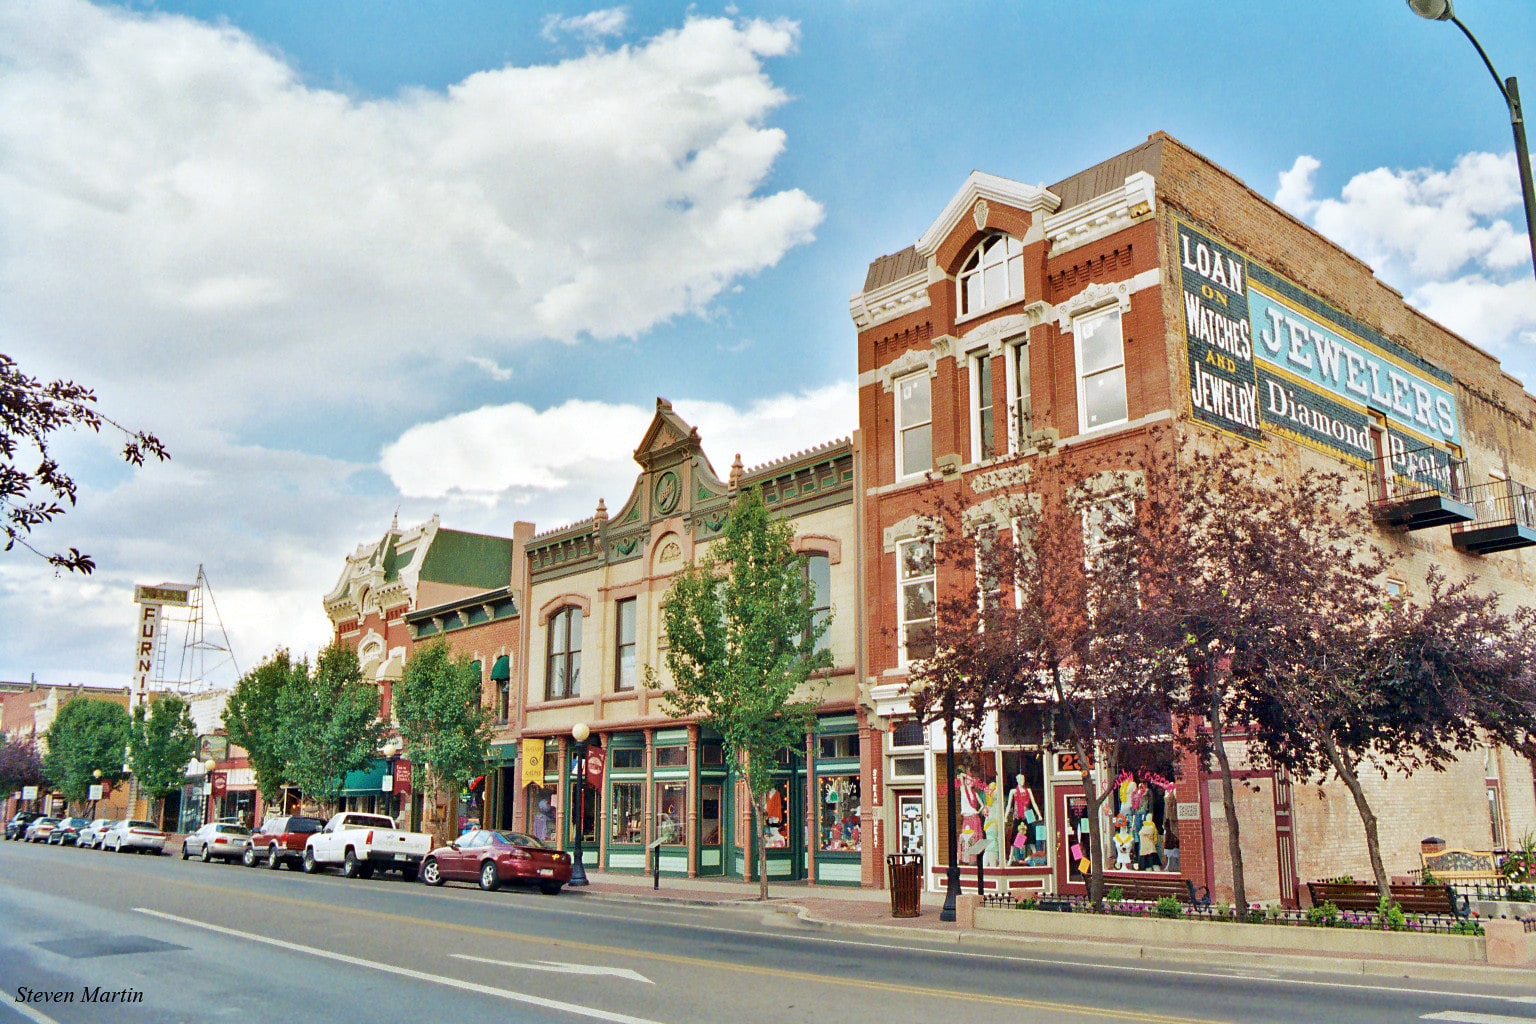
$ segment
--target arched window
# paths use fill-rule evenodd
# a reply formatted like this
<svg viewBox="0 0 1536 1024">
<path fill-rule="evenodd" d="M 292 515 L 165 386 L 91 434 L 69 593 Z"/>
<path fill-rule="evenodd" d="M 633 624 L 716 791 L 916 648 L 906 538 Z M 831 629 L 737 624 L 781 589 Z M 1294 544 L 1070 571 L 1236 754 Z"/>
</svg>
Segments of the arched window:
<svg viewBox="0 0 1536 1024">
<path fill-rule="evenodd" d="M 550 615 L 547 626 L 547 664 L 545 698 L 549 700 L 565 699 L 579 694 L 582 636 L 582 611 L 579 607 L 567 606 Z"/>
<path fill-rule="evenodd" d="M 961 315 L 973 314 L 1023 298 L 1023 265 L 1022 244 L 1019 239 L 1007 234 L 994 234 L 980 242 L 959 272 L 959 302 Z"/>
<path fill-rule="evenodd" d="M 823 552 L 809 552 L 806 556 L 806 574 L 812 595 L 812 613 L 813 629 L 820 627 L 830 619 L 832 610 L 830 560 L 829 555 Z M 818 637 L 814 652 L 829 651 L 831 646 L 830 629 Z"/>
</svg>

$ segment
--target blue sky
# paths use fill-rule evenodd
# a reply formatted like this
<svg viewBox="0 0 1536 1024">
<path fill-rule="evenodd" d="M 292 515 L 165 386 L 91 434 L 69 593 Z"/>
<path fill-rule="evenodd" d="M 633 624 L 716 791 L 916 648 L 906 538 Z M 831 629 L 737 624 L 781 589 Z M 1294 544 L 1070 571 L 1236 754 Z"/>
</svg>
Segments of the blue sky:
<svg viewBox="0 0 1536 1024">
<path fill-rule="evenodd" d="M 279 644 L 310 651 L 327 635 L 320 602 L 353 546 L 376 538 L 392 516 L 505 534 L 518 517 L 548 528 L 623 500 L 635 468 L 628 458 L 658 394 L 696 421 L 718 469 L 739 449 L 751 464 L 851 430 L 854 333 L 846 306 L 870 259 L 911 244 L 973 169 L 1046 184 L 1167 130 L 1368 260 L 1382 278 L 1528 381 L 1536 380 L 1536 293 L 1520 215 L 1507 112 L 1473 49 L 1453 26 L 1416 19 L 1399 0 L 1268 4 L 1088 2 L 636 4 L 626 7 L 459 2 L 86 3 L 82 0 L 0 0 L 0 339 L 27 370 L 94 384 L 106 410 L 167 440 L 174 462 L 129 475 L 96 438 L 71 437 L 60 448 L 84 484 L 78 509 L 35 539 L 49 549 L 78 544 L 99 559 L 95 577 L 59 577 L 19 550 L 0 560 L 0 679 L 120 683 L 131 669 L 132 583 L 189 578 L 205 564 L 241 663 L 248 667 Z M 1464 0 L 1457 8 L 1504 75 L 1524 75 L 1536 97 L 1536 6 L 1519 0 Z"/>
</svg>

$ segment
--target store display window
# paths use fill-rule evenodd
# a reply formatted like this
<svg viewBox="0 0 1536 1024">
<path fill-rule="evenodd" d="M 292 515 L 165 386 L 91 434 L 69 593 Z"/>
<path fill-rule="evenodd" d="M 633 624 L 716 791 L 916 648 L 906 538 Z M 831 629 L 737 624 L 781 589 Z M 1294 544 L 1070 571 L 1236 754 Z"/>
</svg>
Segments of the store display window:
<svg viewBox="0 0 1536 1024">
<path fill-rule="evenodd" d="M 1002 861 L 1009 866 L 1044 867 L 1048 862 L 1049 836 L 1045 810 L 1043 755 L 1038 752 L 1004 751 L 1002 755 L 1003 764 L 1001 821 L 998 826 L 1002 843 Z"/>
<path fill-rule="evenodd" d="M 784 780 L 775 781 L 766 798 L 766 812 L 764 816 L 764 846 L 769 849 L 781 849 L 788 846 L 788 823 L 787 816 L 790 805 L 789 782 Z"/>
<path fill-rule="evenodd" d="M 822 775 L 818 780 L 819 850 L 826 852 L 857 852 L 861 849 L 860 784 L 857 774 Z"/>
<path fill-rule="evenodd" d="M 556 835 L 556 822 L 555 813 L 556 793 L 554 785 L 532 784 L 528 791 L 528 809 L 527 819 L 530 823 L 530 833 L 539 841 L 553 843 Z"/>
<path fill-rule="evenodd" d="M 953 798 L 957 805 L 959 863 L 963 865 L 975 865 L 980 858 L 986 866 L 1000 866 L 1002 862 L 1002 818 L 1004 793 L 1000 793 L 995 753 L 957 753 L 954 787 L 946 793 L 941 787 L 935 821 L 947 821 L 947 799 Z M 936 755 L 936 778 L 942 781 L 945 777 L 944 755 Z"/>
<path fill-rule="evenodd" d="M 610 841 L 617 844 L 642 844 L 644 840 L 643 782 L 616 782 L 611 783 Z"/>
<path fill-rule="evenodd" d="M 1170 851 L 1165 840 L 1170 829 L 1176 830 L 1176 803 L 1173 759 L 1171 745 L 1160 745 L 1166 748 L 1140 751 L 1117 776 L 1110 793 L 1111 827 L 1106 853 L 1106 866 L 1111 870 L 1132 871 L 1177 870 L 1177 840 Z"/>
<path fill-rule="evenodd" d="M 682 782 L 660 782 L 655 784 L 656 838 L 664 846 L 682 846 L 686 844 L 687 784 Z"/>
<path fill-rule="evenodd" d="M 714 846 L 721 844 L 721 816 L 722 786 L 715 784 L 700 785 L 700 845 L 705 846 Z"/>
</svg>

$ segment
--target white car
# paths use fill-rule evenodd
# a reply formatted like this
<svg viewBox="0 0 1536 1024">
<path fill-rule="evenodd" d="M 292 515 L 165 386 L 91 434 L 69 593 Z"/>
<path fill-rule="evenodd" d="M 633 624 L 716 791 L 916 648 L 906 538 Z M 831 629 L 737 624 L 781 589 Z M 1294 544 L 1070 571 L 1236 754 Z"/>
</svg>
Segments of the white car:
<svg viewBox="0 0 1536 1024">
<path fill-rule="evenodd" d="M 86 827 L 81 830 L 76 845 L 80 848 L 99 848 L 103 837 L 108 830 L 119 822 L 119 820 L 109 819 L 95 819 Z"/>
<path fill-rule="evenodd" d="M 147 852 L 162 853 L 166 835 L 152 822 L 141 820 L 124 820 L 116 823 L 104 835 L 101 845 L 102 849 L 122 853 L 134 850 L 141 853 Z"/>
<path fill-rule="evenodd" d="M 225 823 L 213 823 L 203 826 L 195 832 L 185 837 L 182 847 L 181 858 L 185 860 L 196 854 L 205 864 L 215 858 L 226 860 L 243 858 L 251 843 L 251 831 L 242 825 Z"/>
</svg>

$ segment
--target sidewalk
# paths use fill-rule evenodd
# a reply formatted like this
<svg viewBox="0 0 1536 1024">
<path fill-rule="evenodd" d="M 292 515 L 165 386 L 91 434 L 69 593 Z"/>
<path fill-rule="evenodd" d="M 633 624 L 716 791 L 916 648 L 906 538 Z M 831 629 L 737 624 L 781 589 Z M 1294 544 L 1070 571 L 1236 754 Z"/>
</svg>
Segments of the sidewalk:
<svg viewBox="0 0 1536 1024">
<path fill-rule="evenodd" d="M 652 877 L 588 870 L 590 886 L 565 892 L 592 899 L 701 906 L 753 906 L 770 908 L 816 927 L 989 948 L 997 953 L 1068 959 L 1145 961 L 1270 971 L 1280 970 L 1439 982 L 1463 982 L 1530 987 L 1536 982 L 1536 969 L 1382 958 L 1344 960 L 1334 956 L 1138 944 L 1076 939 L 1042 939 L 964 928 L 957 923 L 939 921 L 944 894 L 924 891 L 919 918 L 893 919 L 889 890 L 779 882 L 770 883 L 768 904 L 757 903 L 759 884 L 723 879 L 691 879 L 662 876 L 659 889 L 652 889 Z"/>
</svg>

